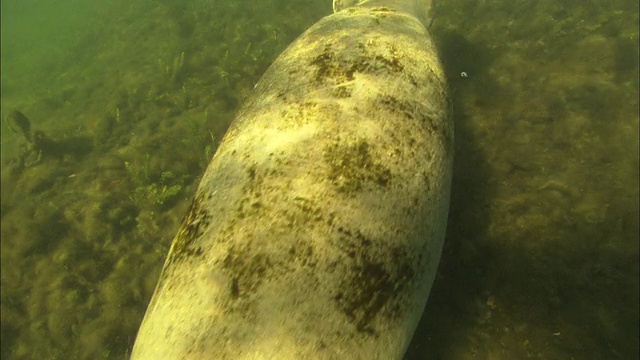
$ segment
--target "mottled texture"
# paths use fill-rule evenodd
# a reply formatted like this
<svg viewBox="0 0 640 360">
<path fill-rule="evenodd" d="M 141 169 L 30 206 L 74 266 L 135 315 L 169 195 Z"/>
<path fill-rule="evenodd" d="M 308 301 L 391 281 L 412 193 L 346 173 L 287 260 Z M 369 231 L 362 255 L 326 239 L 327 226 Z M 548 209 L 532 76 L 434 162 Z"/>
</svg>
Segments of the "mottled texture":
<svg viewBox="0 0 640 360">
<path fill-rule="evenodd" d="M 348 9 L 324 18 L 297 39 L 267 70 L 223 140 L 201 182 L 194 201 L 176 238 L 134 347 L 133 359 L 394 359 L 402 356 L 420 317 L 436 271 L 446 227 L 452 159 L 453 127 L 448 116 L 444 76 L 433 44 L 422 24 L 415 17 L 382 7 Z"/>
</svg>

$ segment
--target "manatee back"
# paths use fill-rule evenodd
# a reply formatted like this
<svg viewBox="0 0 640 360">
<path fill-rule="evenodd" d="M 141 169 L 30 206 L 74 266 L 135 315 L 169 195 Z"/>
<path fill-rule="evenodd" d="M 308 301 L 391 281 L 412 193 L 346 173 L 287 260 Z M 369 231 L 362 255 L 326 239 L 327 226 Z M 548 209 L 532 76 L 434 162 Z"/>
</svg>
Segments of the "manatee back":
<svg viewBox="0 0 640 360">
<path fill-rule="evenodd" d="M 447 218 L 453 147 L 453 127 L 448 115 L 444 76 L 432 41 L 421 23 L 412 16 L 381 7 L 348 9 L 324 18 L 298 38 L 266 71 L 223 139 L 200 184 L 192 205 L 178 232 L 134 346 L 132 359 L 399 359 L 405 351 L 425 305 L 440 256 Z"/>
<path fill-rule="evenodd" d="M 396 10 L 394 11 L 404 12 L 414 16 L 424 22 L 427 19 L 431 9 L 432 4 L 432 0 L 333 0 L 333 11 L 336 12 L 344 10 L 353 7 L 384 7 Z"/>
</svg>

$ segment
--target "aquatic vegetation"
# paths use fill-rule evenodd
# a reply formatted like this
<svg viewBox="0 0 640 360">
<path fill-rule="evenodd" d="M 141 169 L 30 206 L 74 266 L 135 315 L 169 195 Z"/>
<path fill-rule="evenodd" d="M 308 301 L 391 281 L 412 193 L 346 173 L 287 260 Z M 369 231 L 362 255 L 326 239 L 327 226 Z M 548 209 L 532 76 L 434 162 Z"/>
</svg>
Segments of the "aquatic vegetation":
<svg viewBox="0 0 640 360">
<path fill-rule="evenodd" d="M 181 182 L 177 184 L 167 185 L 175 178 L 172 172 L 164 172 L 159 183 L 154 183 L 150 184 L 145 187 L 137 187 L 131 197 L 132 201 L 137 204 L 141 204 L 148 200 L 150 202 L 158 205 L 162 205 L 174 198 L 182 191 L 183 187 Z"/>
<path fill-rule="evenodd" d="M 183 73 L 184 66 L 185 62 L 185 53 L 183 50 L 179 55 L 175 56 L 172 61 L 168 63 L 164 59 L 160 58 L 157 60 L 157 64 L 159 72 L 165 75 L 170 83 L 174 83 L 179 80 Z"/>
<path fill-rule="evenodd" d="M 133 181 L 136 186 L 133 192 L 130 196 L 131 201 L 139 207 L 158 205 L 164 205 L 175 199 L 183 191 L 185 177 L 176 177 L 174 173 L 170 171 L 163 171 L 155 182 L 150 175 L 149 168 L 149 163 L 150 155 L 146 154 L 145 160 L 141 166 L 135 166 L 131 163 L 127 161 L 123 162 Z"/>
<path fill-rule="evenodd" d="M 126 358 L 126 349 L 131 346 L 178 222 L 185 212 L 195 179 L 207 164 L 238 105 L 273 59 L 302 31 L 330 9 L 330 2 L 298 0 L 288 2 L 235 0 L 228 2 L 162 0 L 136 2 L 117 0 L 84 5 L 93 12 L 98 5 L 101 16 L 75 16 L 79 1 L 28 8 L 29 2 L 3 2 L 3 16 L 17 16 L 3 33 L 2 110 L 2 359 Z M 472 4 L 465 2 L 436 2 L 439 11 L 432 28 L 447 66 L 456 121 L 456 157 L 450 229 L 442 265 L 422 326 L 430 338 L 417 336 L 409 359 L 423 358 L 423 349 L 460 358 L 468 355 L 525 358 L 528 352 L 546 357 L 605 358 L 635 358 L 637 354 L 637 217 L 638 52 L 637 1 L 581 2 L 486 0 Z M 12 170 L 28 141 L 4 120 L 12 106 L 23 110 L 32 121 L 31 138 L 39 129 L 60 143 L 86 132 L 94 138 L 94 149 L 43 151 L 39 165 Z M 55 280 L 72 271 L 86 278 L 93 286 L 64 285 Z M 39 22 L 50 9 L 69 20 L 60 33 L 60 21 Z M 365 152 L 352 151 L 351 161 L 368 163 Z M 484 310 L 493 315 L 478 325 L 473 318 Z M 350 173 L 344 186 L 357 186 L 358 173 Z M 177 11 L 190 28 L 167 18 Z M 55 31 L 56 39 L 32 37 Z M 77 20 L 93 23 L 78 31 Z M 178 2 L 171 12 L 159 9 Z M 122 267 L 115 266 L 125 255 L 129 257 Z M 485 301 L 494 296 L 497 309 Z"/>
</svg>

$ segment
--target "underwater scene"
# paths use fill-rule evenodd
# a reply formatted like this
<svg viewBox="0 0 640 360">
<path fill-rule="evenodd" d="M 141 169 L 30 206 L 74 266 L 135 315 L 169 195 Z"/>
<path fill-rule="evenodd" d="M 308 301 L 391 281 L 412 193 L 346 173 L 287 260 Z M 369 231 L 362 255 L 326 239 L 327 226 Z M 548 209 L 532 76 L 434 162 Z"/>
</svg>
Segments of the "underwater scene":
<svg viewBox="0 0 640 360">
<path fill-rule="evenodd" d="M 1 359 L 128 359 L 172 241 L 204 172 L 240 105 L 272 62 L 299 35 L 332 10 L 331 0 L 1 0 L 1 332 L 0 355 Z M 447 233 L 439 268 L 424 312 L 404 359 L 636 359 L 639 352 L 639 181 L 638 0 L 434 0 L 427 28 L 436 42 L 447 77 L 455 134 L 455 156 Z"/>
</svg>

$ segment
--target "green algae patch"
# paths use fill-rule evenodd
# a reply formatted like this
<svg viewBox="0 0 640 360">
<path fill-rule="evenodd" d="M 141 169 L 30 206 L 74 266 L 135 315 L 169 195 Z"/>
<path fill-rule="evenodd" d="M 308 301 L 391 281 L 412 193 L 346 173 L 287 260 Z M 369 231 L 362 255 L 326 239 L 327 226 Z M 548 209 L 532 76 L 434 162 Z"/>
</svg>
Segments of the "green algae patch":
<svg viewBox="0 0 640 360">
<path fill-rule="evenodd" d="M 360 140 L 353 144 L 345 144 L 337 142 L 331 144 L 326 147 L 323 152 L 324 159 L 329 168 L 328 178 L 334 185 L 337 191 L 350 194 L 357 192 L 368 186 L 383 188 L 387 187 L 391 179 L 391 173 L 389 169 L 373 159 L 370 153 L 369 144 L 364 140 Z"/>
</svg>

